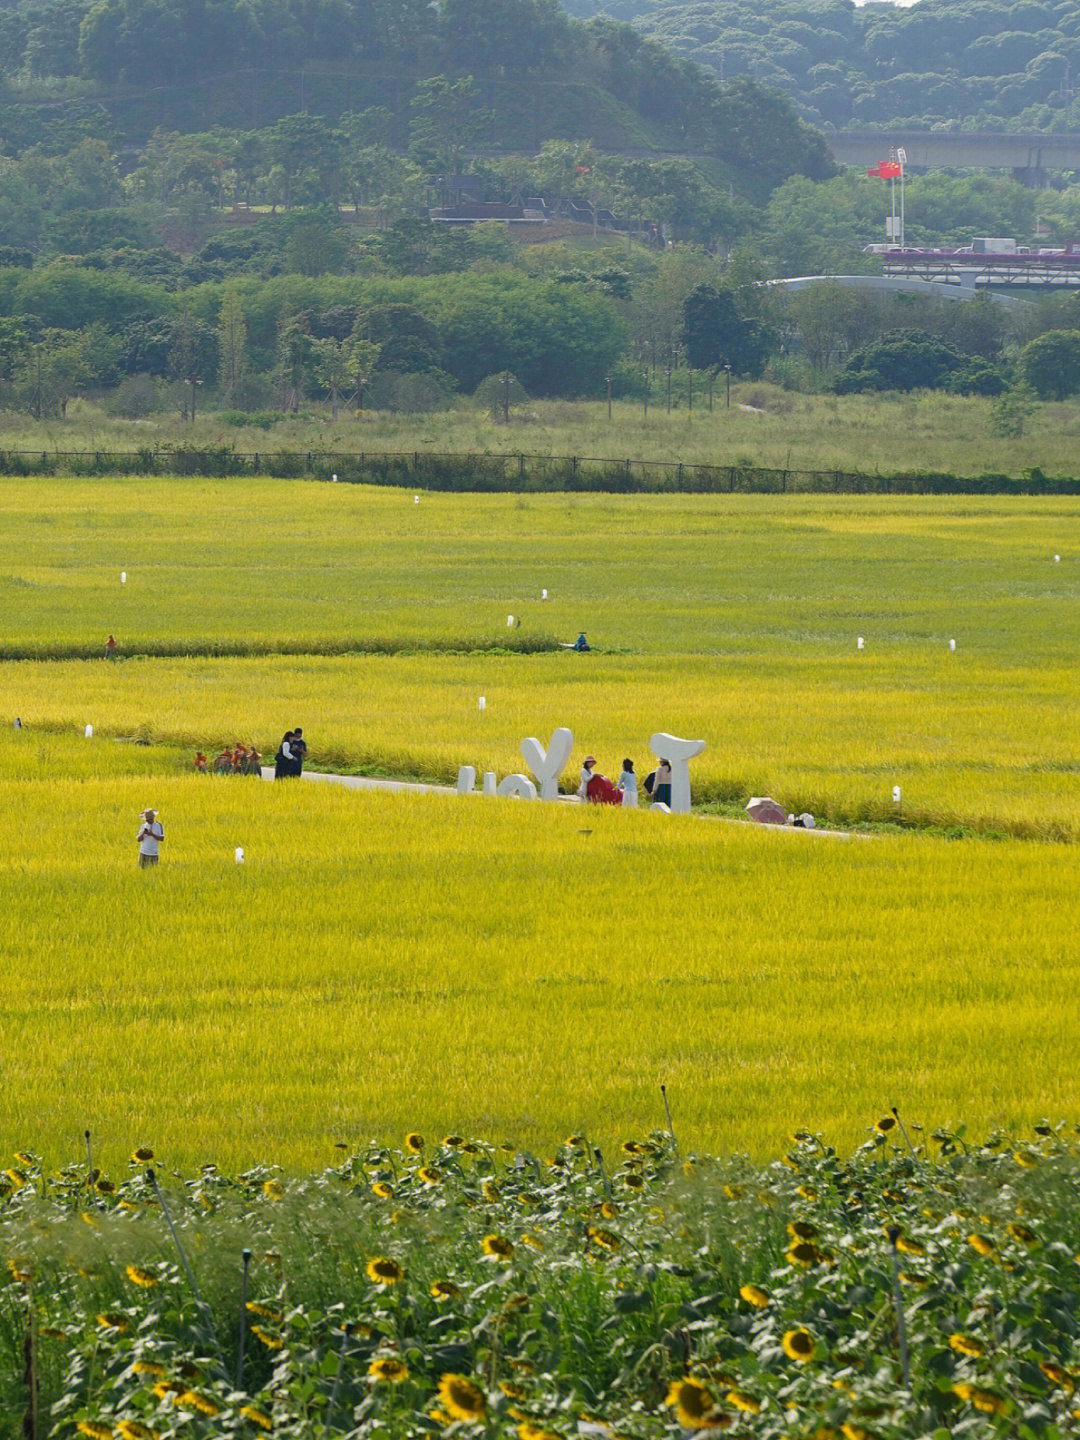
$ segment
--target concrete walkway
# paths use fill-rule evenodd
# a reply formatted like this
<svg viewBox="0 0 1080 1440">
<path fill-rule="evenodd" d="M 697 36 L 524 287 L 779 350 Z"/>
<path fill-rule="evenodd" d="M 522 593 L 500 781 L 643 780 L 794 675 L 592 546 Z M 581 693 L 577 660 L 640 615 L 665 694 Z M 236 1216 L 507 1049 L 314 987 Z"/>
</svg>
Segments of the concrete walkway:
<svg viewBox="0 0 1080 1440">
<path fill-rule="evenodd" d="M 457 787 L 390 779 L 363 777 L 305 770 L 301 777 L 305 781 L 334 784 L 350 790 L 380 791 L 386 793 L 426 793 L 457 796 Z M 818 828 L 808 830 L 792 826 L 760 825 L 755 828 L 772 832 L 810 837 L 817 836 L 848 840 L 855 839 L 867 839 L 872 837 L 849 832 Z M 741 820 L 727 816 L 698 816 L 697 818 L 735 825 L 753 825 L 751 819 Z M 274 781 L 274 767 L 263 766 L 261 772 L 263 780 Z M 577 796 L 559 795 L 560 803 L 579 804 Z M 475 790 L 474 795 L 480 796 L 481 792 Z"/>
</svg>

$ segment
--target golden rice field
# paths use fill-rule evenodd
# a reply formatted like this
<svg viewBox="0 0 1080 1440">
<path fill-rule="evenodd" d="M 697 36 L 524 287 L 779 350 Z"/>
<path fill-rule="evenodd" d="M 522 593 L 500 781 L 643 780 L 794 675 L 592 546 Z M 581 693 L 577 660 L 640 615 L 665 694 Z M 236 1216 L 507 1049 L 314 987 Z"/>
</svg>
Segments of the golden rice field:
<svg viewBox="0 0 1080 1440">
<path fill-rule="evenodd" d="M 0 737 L 0 992 L 8 1081 L 0 1092 L 0 1131 L 9 1149 L 33 1150 L 54 1166 L 76 1154 L 89 1127 L 102 1163 L 117 1166 L 135 1144 L 150 1144 L 170 1165 L 280 1163 L 297 1170 L 324 1163 L 334 1145 L 413 1129 L 473 1134 L 542 1148 L 577 1130 L 604 1144 L 665 1125 L 659 1084 L 668 1085 L 678 1138 L 694 1149 L 772 1155 L 799 1123 L 850 1146 L 870 1116 L 896 1105 L 913 1123 L 1019 1127 L 1076 1111 L 1075 1006 L 1080 895 L 1075 847 L 914 836 L 838 839 L 695 819 L 439 796 L 355 794 L 324 786 L 162 773 L 156 752 L 102 743 L 103 775 L 88 774 L 85 741 L 5 731 Z M 160 868 L 141 872 L 134 861 L 138 811 L 159 805 L 167 834 Z"/>
<path fill-rule="evenodd" d="M 1074 659 L 1080 574 L 1080 503 L 1052 500 L 426 495 L 304 482 L 0 481 L 4 615 L 0 685 L 0 1010 L 11 1082 L 0 1093 L 0 1135 L 61 1162 L 90 1127 L 107 1157 L 144 1140 L 176 1164 L 319 1166 L 332 1146 L 423 1127 L 541 1146 L 575 1129 L 606 1141 L 661 1126 L 660 1082 L 670 1087 L 677 1128 L 696 1149 L 771 1155 L 796 1123 L 850 1146 L 870 1115 L 894 1105 L 927 1125 L 1017 1126 L 1073 1113 L 1080 689 Z M 645 771 L 654 730 L 704 737 L 709 747 L 692 768 L 696 799 L 735 811 L 755 792 L 841 823 L 903 821 L 868 839 L 773 833 L 717 821 L 429 796 L 392 796 L 191 775 L 192 750 L 241 739 L 269 752 L 292 725 L 303 724 L 317 767 L 452 780 L 458 767 L 520 769 L 519 741 L 569 724 L 577 740 L 568 783 L 587 750 L 612 774 L 627 754 Z M 157 872 L 134 867 L 138 810 L 160 805 L 169 837 Z M 493 653 L 477 647 L 570 638 L 585 628 L 595 652 Z M 97 655 L 112 632 L 125 658 L 56 658 Z M 166 659 L 137 653 L 164 644 L 191 652 Z"/>
</svg>

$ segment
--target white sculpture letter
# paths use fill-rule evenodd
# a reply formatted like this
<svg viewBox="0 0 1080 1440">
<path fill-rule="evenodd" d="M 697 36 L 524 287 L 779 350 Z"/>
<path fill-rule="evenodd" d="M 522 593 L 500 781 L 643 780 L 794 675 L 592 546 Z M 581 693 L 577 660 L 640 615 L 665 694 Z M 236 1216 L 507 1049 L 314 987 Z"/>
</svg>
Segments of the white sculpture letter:
<svg viewBox="0 0 1080 1440">
<path fill-rule="evenodd" d="M 457 790 L 459 794 L 465 794 L 472 793 L 475 783 L 475 768 L 467 765 L 459 767 L 457 783 Z"/>
<path fill-rule="evenodd" d="M 494 796 L 497 792 L 497 778 L 494 771 L 485 771 L 482 780 L 482 793 L 487 796 Z"/>
<path fill-rule="evenodd" d="M 568 728 L 560 727 L 554 731 L 547 752 L 536 737 L 529 737 L 521 743 L 521 754 L 540 784 L 540 797 L 546 800 L 556 799 L 558 795 L 558 780 L 569 761 L 573 747 L 573 734 Z"/>
<path fill-rule="evenodd" d="M 690 813 L 691 797 L 688 762 L 706 748 L 705 740 L 690 740 L 679 738 L 665 732 L 658 732 L 650 737 L 649 745 L 655 757 L 669 760 L 672 772 L 670 813 Z"/>
<path fill-rule="evenodd" d="M 503 778 L 497 787 L 496 794 L 501 797 L 510 797 L 533 800 L 537 799 L 537 790 L 532 780 L 520 773 L 512 773 Z"/>
</svg>

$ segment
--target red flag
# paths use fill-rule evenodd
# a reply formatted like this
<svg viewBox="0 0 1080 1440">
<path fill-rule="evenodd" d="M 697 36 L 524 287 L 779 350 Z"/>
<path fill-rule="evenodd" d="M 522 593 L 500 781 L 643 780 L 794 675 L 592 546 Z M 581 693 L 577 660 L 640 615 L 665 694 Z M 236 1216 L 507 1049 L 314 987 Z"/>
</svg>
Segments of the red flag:
<svg viewBox="0 0 1080 1440">
<path fill-rule="evenodd" d="M 881 161 L 878 165 L 867 170 L 868 177 L 890 179 L 899 177 L 902 172 L 902 168 L 898 161 Z"/>
</svg>

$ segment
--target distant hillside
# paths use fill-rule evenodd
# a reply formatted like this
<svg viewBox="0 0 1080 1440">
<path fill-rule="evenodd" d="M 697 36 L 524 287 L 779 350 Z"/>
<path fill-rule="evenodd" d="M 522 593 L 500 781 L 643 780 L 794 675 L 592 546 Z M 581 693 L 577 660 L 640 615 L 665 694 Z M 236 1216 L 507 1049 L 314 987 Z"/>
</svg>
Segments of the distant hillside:
<svg viewBox="0 0 1080 1440">
<path fill-rule="evenodd" d="M 184 132 L 224 129 L 254 131 L 301 112 L 336 120 L 343 114 L 377 116 L 382 143 L 416 151 L 418 130 L 452 126 L 465 149 L 537 150 L 549 139 L 586 140 L 605 151 L 706 151 L 769 187 L 796 173 L 822 177 L 831 171 L 823 142 L 785 107 L 742 85 L 722 87 L 711 74 L 629 27 L 605 19 L 574 21 L 551 0 L 372 0 L 169 0 L 16 0 L 0 7 L 0 153 L 16 155 L 37 144 L 48 154 L 63 153 L 83 134 L 107 139 L 115 146 L 140 147 L 155 129 Z M 437 96 L 428 87 L 437 77 L 443 84 Z"/>
<path fill-rule="evenodd" d="M 792 98 L 800 115 L 814 125 L 842 129 L 902 123 L 923 128 L 946 125 L 971 129 L 1080 130 L 1080 8 L 1071 0 L 1051 4 L 1036 0 L 923 0 L 904 9 L 884 2 L 857 7 L 848 0 L 774 0 L 766 7 L 740 0 L 566 0 L 568 10 L 579 17 L 602 14 L 633 23 L 638 32 L 711 69 L 721 81 L 744 75 L 779 88 Z"/>
</svg>

